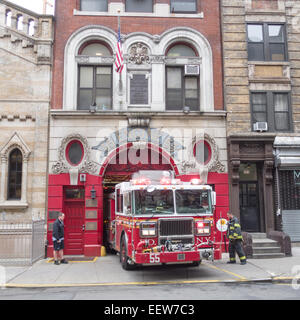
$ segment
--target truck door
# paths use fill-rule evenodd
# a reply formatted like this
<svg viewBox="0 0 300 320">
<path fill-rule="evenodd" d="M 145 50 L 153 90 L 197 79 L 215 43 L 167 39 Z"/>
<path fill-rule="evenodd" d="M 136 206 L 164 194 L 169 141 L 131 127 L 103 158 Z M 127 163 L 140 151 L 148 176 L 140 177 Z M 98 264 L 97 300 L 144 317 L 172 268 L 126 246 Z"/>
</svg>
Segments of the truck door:
<svg viewBox="0 0 300 320">
<path fill-rule="evenodd" d="M 115 237 L 115 248 L 118 252 L 120 249 L 120 239 L 122 230 L 122 226 L 119 215 L 123 216 L 123 194 L 121 194 L 121 192 L 120 188 L 116 188 L 115 193 Z"/>
<path fill-rule="evenodd" d="M 104 228 L 103 232 L 104 236 L 103 238 L 105 247 L 108 248 L 112 248 L 114 247 L 115 233 L 114 227 L 115 219 L 115 201 L 112 193 L 108 197 L 104 198 L 104 211 L 103 209 L 104 217 L 103 215 L 104 223 Z"/>
</svg>

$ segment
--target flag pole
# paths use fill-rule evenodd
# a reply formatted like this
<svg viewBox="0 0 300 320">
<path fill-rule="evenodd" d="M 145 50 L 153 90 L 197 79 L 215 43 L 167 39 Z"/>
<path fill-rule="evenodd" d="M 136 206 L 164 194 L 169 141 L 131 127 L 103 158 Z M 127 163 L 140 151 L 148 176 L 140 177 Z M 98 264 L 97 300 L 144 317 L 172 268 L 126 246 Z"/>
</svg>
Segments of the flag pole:
<svg viewBox="0 0 300 320">
<path fill-rule="evenodd" d="M 121 72 L 119 72 L 119 95 L 122 95 L 122 87 L 123 89 L 122 83 Z M 121 34 L 121 30 L 120 15 L 120 9 L 118 9 L 118 33 L 120 30 L 120 36 Z"/>
</svg>

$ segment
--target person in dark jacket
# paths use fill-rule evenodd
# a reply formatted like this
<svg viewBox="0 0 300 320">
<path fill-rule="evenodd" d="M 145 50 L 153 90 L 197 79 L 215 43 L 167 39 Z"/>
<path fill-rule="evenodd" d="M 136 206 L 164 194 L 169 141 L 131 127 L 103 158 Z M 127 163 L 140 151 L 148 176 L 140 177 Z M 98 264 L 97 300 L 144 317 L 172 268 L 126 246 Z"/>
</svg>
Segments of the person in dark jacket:
<svg viewBox="0 0 300 320">
<path fill-rule="evenodd" d="M 229 240 L 229 255 L 230 261 L 226 262 L 231 264 L 236 263 L 236 252 L 238 255 L 240 260 L 240 264 L 242 265 L 246 264 L 246 257 L 244 252 L 242 242 L 243 244 L 243 238 L 241 232 L 241 228 L 238 219 L 229 212 L 228 211 L 227 216 L 229 221 L 228 222 L 227 236 Z"/>
<path fill-rule="evenodd" d="M 61 263 L 65 264 L 69 262 L 67 260 L 63 258 L 64 240 L 64 224 L 63 222 L 65 217 L 64 213 L 60 213 L 53 225 L 53 232 L 52 236 L 53 244 L 54 252 L 53 250 L 54 259 L 54 263 L 55 265 L 59 265 Z"/>
</svg>

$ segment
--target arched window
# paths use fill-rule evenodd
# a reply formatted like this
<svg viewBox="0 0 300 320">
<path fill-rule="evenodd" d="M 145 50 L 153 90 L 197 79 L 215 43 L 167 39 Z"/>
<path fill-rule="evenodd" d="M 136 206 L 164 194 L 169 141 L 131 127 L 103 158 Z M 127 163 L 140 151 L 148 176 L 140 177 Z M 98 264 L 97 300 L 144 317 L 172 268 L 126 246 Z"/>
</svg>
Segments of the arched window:
<svg viewBox="0 0 300 320">
<path fill-rule="evenodd" d="M 79 65 L 78 97 L 78 110 L 88 110 L 95 107 L 98 110 L 110 110 L 112 107 L 112 65 L 103 64 L 101 60 L 102 57 L 111 57 L 112 55 L 111 49 L 103 43 L 99 42 L 90 42 L 83 45 L 79 50 L 79 55 L 94 57 L 98 57 L 98 59 L 93 58 L 88 64 L 84 64 Z"/>
<path fill-rule="evenodd" d="M 11 27 L 11 20 L 12 14 L 11 10 L 6 10 L 5 21 L 6 26 Z"/>
<path fill-rule="evenodd" d="M 195 57 L 196 55 L 196 54 L 195 50 L 191 47 L 187 45 L 183 44 L 177 44 L 173 46 L 169 48 L 169 49 L 167 52 L 167 56 L 170 57 Z"/>
<path fill-rule="evenodd" d="M 167 50 L 167 58 L 173 59 L 171 66 L 169 63 L 166 69 L 166 110 L 179 110 L 196 111 L 200 109 L 200 80 L 199 73 L 200 69 L 199 65 L 185 64 L 184 65 L 181 58 L 197 58 L 197 52 L 190 45 L 178 43 L 172 46 Z"/>
<path fill-rule="evenodd" d="M 33 19 L 29 19 L 31 20 L 28 20 L 28 34 L 29 36 L 33 36 L 35 32 L 34 28 L 35 26 L 35 21 Z"/>
<path fill-rule="evenodd" d="M 101 43 L 97 42 L 93 43 L 94 42 L 83 45 L 80 49 L 79 52 L 80 55 L 95 56 L 111 56 L 112 54 L 108 47 Z"/>
<path fill-rule="evenodd" d="M 23 16 L 21 15 L 17 15 L 17 30 L 22 31 L 23 31 Z"/>
<path fill-rule="evenodd" d="M 11 151 L 11 152 L 9 156 L 8 179 L 8 197 L 7 195 L 8 200 L 20 200 L 21 198 L 22 182 L 22 155 L 21 151 L 17 148 L 16 148 Z"/>
</svg>

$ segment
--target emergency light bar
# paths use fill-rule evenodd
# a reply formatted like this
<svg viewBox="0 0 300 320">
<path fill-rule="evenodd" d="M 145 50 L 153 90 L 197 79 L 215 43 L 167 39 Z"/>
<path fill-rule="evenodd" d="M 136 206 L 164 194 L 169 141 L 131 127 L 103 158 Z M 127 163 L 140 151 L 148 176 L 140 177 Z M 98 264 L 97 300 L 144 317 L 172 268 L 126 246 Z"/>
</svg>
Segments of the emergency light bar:
<svg viewBox="0 0 300 320">
<path fill-rule="evenodd" d="M 150 179 L 142 177 L 139 178 L 130 180 L 130 183 L 133 185 L 150 185 L 151 183 Z"/>
</svg>

